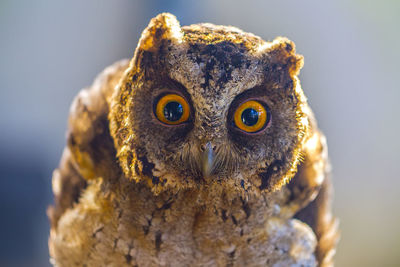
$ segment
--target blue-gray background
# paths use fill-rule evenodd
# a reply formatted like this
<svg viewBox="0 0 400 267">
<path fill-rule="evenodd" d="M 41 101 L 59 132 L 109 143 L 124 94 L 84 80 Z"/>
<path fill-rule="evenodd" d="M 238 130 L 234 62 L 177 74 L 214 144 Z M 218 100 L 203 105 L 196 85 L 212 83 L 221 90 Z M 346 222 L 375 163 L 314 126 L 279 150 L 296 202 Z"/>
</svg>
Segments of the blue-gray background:
<svg viewBox="0 0 400 267">
<path fill-rule="evenodd" d="M 305 65 L 300 76 L 304 90 L 323 130 L 327 136 L 332 162 L 336 195 L 334 208 L 341 221 L 342 238 L 337 253 L 337 266 L 400 266 L 399 154 L 399 115 L 400 2 L 393 0 L 380 1 L 368 0 L 310 1 L 269 1 L 265 0 L 231 1 L 127 1 L 70 0 L 66 1 L 22 1 L 0 0 L 0 266 L 48 266 L 47 240 L 49 227 L 45 212 L 46 208 L 52 201 L 50 178 L 52 171 L 57 165 L 64 145 L 67 116 L 70 103 L 80 88 L 90 85 L 95 76 L 106 66 L 121 58 L 131 57 L 141 32 L 151 18 L 160 12 L 169 11 L 177 16 L 182 25 L 203 22 L 234 25 L 269 40 L 280 35 L 286 36 L 296 43 L 298 53 L 305 55 Z"/>
</svg>

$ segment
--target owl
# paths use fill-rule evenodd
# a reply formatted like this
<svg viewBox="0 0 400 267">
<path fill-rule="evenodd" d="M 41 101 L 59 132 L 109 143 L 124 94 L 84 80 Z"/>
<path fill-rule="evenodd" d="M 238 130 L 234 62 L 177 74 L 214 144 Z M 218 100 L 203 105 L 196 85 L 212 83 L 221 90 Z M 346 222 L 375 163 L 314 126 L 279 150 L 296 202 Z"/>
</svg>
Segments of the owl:
<svg viewBox="0 0 400 267">
<path fill-rule="evenodd" d="M 173 15 L 164 13 L 153 18 L 142 34 L 132 59 L 120 61 L 105 69 L 97 78 L 91 87 L 83 89 L 74 100 L 70 112 L 66 146 L 59 166 L 53 173 L 52 183 L 56 204 L 48 210 L 51 223 L 49 246 L 51 261 L 55 266 L 330 266 L 338 238 L 337 220 L 331 213 L 332 188 L 329 177 L 329 165 L 325 138 L 319 129 L 299 82 L 298 76 L 304 58 L 296 53 L 294 43 L 285 38 L 279 37 L 270 42 L 234 27 L 209 24 L 198 24 L 182 27 Z"/>
</svg>

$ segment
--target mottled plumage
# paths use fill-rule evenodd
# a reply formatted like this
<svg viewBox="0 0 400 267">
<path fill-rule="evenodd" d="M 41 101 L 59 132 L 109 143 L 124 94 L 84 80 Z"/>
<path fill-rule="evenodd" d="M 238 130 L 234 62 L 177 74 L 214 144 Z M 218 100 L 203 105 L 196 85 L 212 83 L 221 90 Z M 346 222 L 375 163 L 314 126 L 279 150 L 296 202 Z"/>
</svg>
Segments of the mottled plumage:
<svg viewBox="0 0 400 267">
<path fill-rule="evenodd" d="M 331 266 L 337 238 L 337 224 L 331 213 L 331 190 L 327 152 L 325 138 L 318 129 L 297 77 L 303 62 L 302 56 L 296 54 L 294 43 L 284 38 L 278 38 L 271 42 L 266 42 L 256 36 L 233 27 L 199 24 L 181 27 L 175 17 L 169 14 L 161 14 L 152 20 L 142 35 L 133 59 L 118 62 L 108 68 L 99 76 L 91 87 L 81 91 L 72 104 L 69 121 L 68 142 L 59 167 L 53 174 L 54 207 L 48 209 L 52 225 L 49 242 L 52 261 L 58 266 Z M 237 111 L 245 103 L 254 106 L 238 116 Z M 164 95 L 177 100 L 161 106 Z"/>
</svg>

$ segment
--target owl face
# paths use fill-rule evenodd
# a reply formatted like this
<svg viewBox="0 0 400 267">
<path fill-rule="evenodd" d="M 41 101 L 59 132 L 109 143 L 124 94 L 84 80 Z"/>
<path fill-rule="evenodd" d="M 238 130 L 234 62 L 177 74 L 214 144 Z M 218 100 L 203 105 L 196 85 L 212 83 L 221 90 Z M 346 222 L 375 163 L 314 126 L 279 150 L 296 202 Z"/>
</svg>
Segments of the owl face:
<svg viewBox="0 0 400 267">
<path fill-rule="evenodd" d="M 307 132 L 308 121 L 304 111 L 306 101 L 296 76 L 302 64 L 302 57 L 295 54 L 293 42 L 280 38 L 270 43 L 236 28 L 203 24 L 180 27 L 175 17 L 169 14 L 161 14 L 152 20 L 143 34 L 129 68 L 120 83 L 113 97 L 110 115 L 110 129 L 115 142 L 121 167 L 128 178 L 147 182 L 157 193 L 171 187 L 178 189 L 213 184 L 228 185 L 242 192 L 276 190 L 294 175 L 299 159 L 304 136 Z"/>
</svg>

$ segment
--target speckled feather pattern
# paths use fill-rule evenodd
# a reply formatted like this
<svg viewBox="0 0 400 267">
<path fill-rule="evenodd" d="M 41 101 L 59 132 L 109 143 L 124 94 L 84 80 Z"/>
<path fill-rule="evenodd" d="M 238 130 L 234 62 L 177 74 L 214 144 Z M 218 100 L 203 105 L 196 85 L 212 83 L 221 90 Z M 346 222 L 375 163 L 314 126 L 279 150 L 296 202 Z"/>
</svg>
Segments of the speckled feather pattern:
<svg viewBox="0 0 400 267">
<path fill-rule="evenodd" d="M 100 74 L 91 87 L 82 90 L 71 105 L 67 144 L 59 168 L 54 171 L 53 182 L 55 204 L 48 212 L 52 224 L 49 241 L 51 261 L 55 266 L 331 266 L 337 240 L 337 221 L 331 214 L 332 191 L 329 176 L 330 169 L 325 138 L 318 128 L 297 76 L 303 63 L 303 57 L 296 54 L 294 43 L 281 36 L 270 43 L 234 27 L 199 24 L 181 27 L 173 15 L 164 13 L 154 18 L 143 32 L 133 58 L 115 63 Z M 272 117 L 270 125 L 260 134 L 248 135 L 239 132 L 229 124 L 234 108 L 246 99 L 260 99 L 269 105 Z M 176 127 L 167 127 L 158 122 L 153 113 L 153 101 L 164 92 L 176 92 L 187 99 L 191 108 L 190 122 Z M 211 176 L 203 176 L 199 162 L 202 143 L 212 141 L 215 145 L 216 166 Z"/>
</svg>

